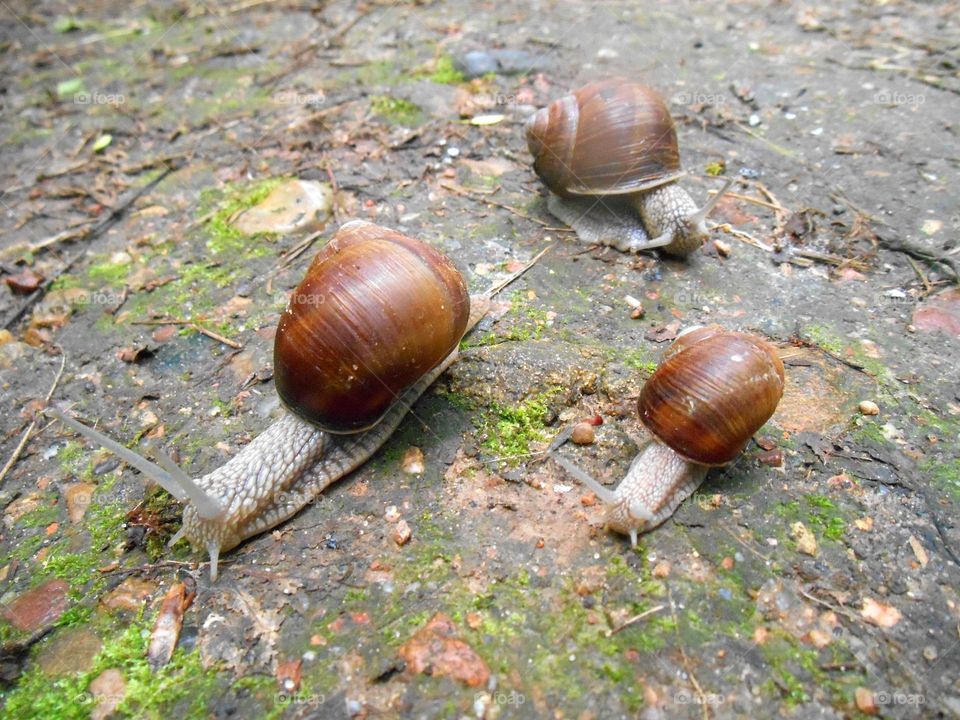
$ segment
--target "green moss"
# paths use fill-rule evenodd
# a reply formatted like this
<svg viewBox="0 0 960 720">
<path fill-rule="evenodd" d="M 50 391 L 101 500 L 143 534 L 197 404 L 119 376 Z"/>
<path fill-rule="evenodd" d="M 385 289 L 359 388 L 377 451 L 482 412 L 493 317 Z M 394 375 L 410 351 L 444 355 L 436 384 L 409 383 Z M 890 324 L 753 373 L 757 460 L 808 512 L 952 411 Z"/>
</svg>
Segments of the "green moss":
<svg viewBox="0 0 960 720">
<path fill-rule="evenodd" d="M 279 185 L 289 179 L 284 177 L 272 177 L 249 184 L 229 184 L 222 188 L 208 188 L 201 191 L 197 212 L 201 218 L 213 213 L 203 226 L 207 237 L 207 247 L 215 254 L 238 253 L 246 257 L 256 257 L 270 251 L 261 244 L 252 243 L 249 236 L 243 233 L 231 224 L 231 220 L 239 213 L 260 203 Z M 263 238 L 268 236 L 255 236 Z"/>
<path fill-rule="evenodd" d="M 27 528 L 46 527 L 58 519 L 59 515 L 59 511 L 56 504 L 43 504 L 20 517 L 17 521 L 17 526 L 21 528 Z"/>
<path fill-rule="evenodd" d="M 524 342 L 540 339 L 549 324 L 549 316 L 546 310 L 530 303 L 527 299 L 524 292 L 519 290 L 513 292 L 511 296 L 511 308 L 508 314 L 498 322 L 496 331 L 475 339 L 468 338 L 461 341 L 461 349 L 472 347 L 490 346 L 513 341 Z"/>
<path fill-rule="evenodd" d="M 385 60 L 381 60 L 366 64 L 356 72 L 356 76 L 360 84 L 368 86 L 385 85 L 394 85 L 402 81 L 403 77 L 397 70 L 394 62 Z"/>
<path fill-rule="evenodd" d="M 433 82 L 443 84 L 455 84 L 464 82 L 465 78 L 463 74 L 454 67 L 453 59 L 449 56 L 443 55 L 436 60 L 434 72 L 429 76 Z"/>
<path fill-rule="evenodd" d="M 83 287 L 83 283 L 75 276 L 68 274 L 64 274 L 55 279 L 51 284 L 50 289 L 53 290 L 63 290 Z"/>
<path fill-rule="evenodd" d="M 647 374 L 651 374 L 655 371 L 658 364 L 655 360 L 651 359 L 650 353 L 642 350 L 626 350 L 621 353 L 620 356 L 624 364 L 628 367 L 642 371 Z"/>
<path fill-rule="evenodd" d="M 414 127 L 420 124 L 423 116 L 421 108 L 408 100 L 387 95 L 378 95 L 371 98 L 371 112 L 393 123 L 410 127 Z"/>
<path fill-rule="evenodd" d="M 960 502 L 960 459 L 940 459 L 932 458 L 924 461 L 919 468 L 929 476 L 934 485 L 946 491 L 956 501 Z"/>
<path fill-rule="evenodd" d="M 73 543 L 66 539 L 54 546 L 47 555 L 38 573 L 41 578 L 52 577 L 62 578 L 68 582 L 74 594 L 78 594 L 82 591 L 89 595 L 96 595 L 105 582 L 105 577 L 96 570 L 106 564 L 103 551 L 119 543 L 123 535 L 123 526 L 126 510 L 121 504 L 105 504 L 94 499 L 82 520 L 82 526 L 89 534 L 89 547 L 85 550 L 78 550 Z"/>
<path fill-rule="evenodd" d="M 801 336 L 815 345 L 835 355 L 841 354 L 843 349 L 843 343 L 841 339 L 824 326 L 813 324 L 805 327 L 801 332 Z"/>
<path fill-rule="evenodd" d="M 827 648 L 819 651 L 804 645 L 798 640 L 781 629 L 774 627 L 771 631 L 768 640 L 757 647 L 771 670 L 773 677 L 761 686 L 765 694 L 779 696 L 790 708 L 811 700 L 810 688 L 815 688 L 827 695 L 829 701 L 837 707 L 850 706 L 855 688 L 865 684 L 866 675 L 851 670 L 832 674 L 823 669 L 824 665 L 859 667 L 857 660 L 841 641 L 835 641 Z"/>
<path fill-rule="evenodd" d="M 544 420 L 548 411 L 547 401 L 552 392 L 547 392 L 527 400 L 513 407 L 492 403 L 488 411 L 483 413 L 479 421 L 478 429 L 482 437 L 482 446 L 498 458 L 508 460 L 512 465 L 516 465 L 520 459 L 529 455 L 531 443 L 545 441 L 546 437 Z"/>
<path fill-rule="evenodd" d="M 71 474 L 79 462 L 85 455 L 85 451 L 78 441 L 69 441 L 57 451 L 57 456 L 61 466 L 66 474 Z"/>
<path fill-rule="evenodd" d="M 802 499 L 778 504 L 776 512 L 789 523 L 800 521 L 822 537 L 835 542 L 842 539 L 847 527 L 847 520 L 843 512 L 831 499 L 819 494 L 805 495 Z"/>
<path fill-rule="evenodd" d="M 107 641 L 95 659 L 89 671 L 60 678 L 50 678 L 34 664 L 11 690 L 1 693 L 5 716 L 27 719 L 34 718 L 80 719 L 89 717 L 95 700 L 89 690 L 90 683 L 106 669 L 115 668 L 122 670 L 126 683 L 124 698 L 117 710 L 117 716 L 142 718 L 191 717 L 205 717 L 208 712 L 208 704 L 219 695 L 215 668 L 203 669 L 198 649 L 189 653 L 177 648 L 170 663 L 156 670 L 152 669 L 146 659 L 151 624 L 139 619 L 115 637 Z"/>
<path fill-rule="evenodd" d="M 88 271 L 88 277 L 93 281 L 100 284 L 115 287 L 120 287 L 124 285 L 132 267 L 132 263 L 128 262 L 122 262 L 118 263 L 110 262 L 102 262 L 91 265 Z"/>
</svg>

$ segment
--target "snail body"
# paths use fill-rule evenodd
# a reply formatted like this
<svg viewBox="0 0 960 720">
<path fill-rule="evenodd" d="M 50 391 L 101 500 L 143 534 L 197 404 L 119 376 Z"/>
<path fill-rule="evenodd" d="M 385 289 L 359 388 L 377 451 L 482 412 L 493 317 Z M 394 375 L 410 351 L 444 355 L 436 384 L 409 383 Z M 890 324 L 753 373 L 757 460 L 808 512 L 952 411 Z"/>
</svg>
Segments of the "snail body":
<svg viewBox="0 0 960 720">
<path fill-rule="evenodd" d="M 607 244 L 628 253 L 657 248 L 671 255 L 685 257 L 701 246 L 709 234 L 705 220 L 726 188 L 701 209 L 677 182 L 682 176 L 676 130 L 665 102 L 652 88 L 617 77 L 588 84 L 531 115 L 525 126 L 527 141 L 534 163 L 534 170 L 552 193 L 548 201 L 549 211 L 575 229 L 581 240 L 591 244 Z"/>
<path fill-rule="evenodd" d="M 678 338 L 668 349 L 660 365 L 643 386 L 638 403 L 639 418 L 652 435 L 614 492 L 603 486 L 559 455 L 554 456 L 564 467 L 592 489 L 607 505 L 607 524 L 611 529 L 629 535 L 634 546 L 638 535 L 657 526 L 671 516 L 678 506 L 697 489 L 711 468 L 733 462 L 756 431 L 772 416 L 784 391 L 784 367 L 772 346 L 754 335 L 727 331 L 715 325 L 695 329 Z"/>
<path fill-rule="evenodd" d="M 219 554 L 291 517 L 331 484 L 365 462 L 389 438 L 413 403 L 456 358 L 459 341 L 487 312 L 490 298 L 504 283 L 479 296 L 468 296 L 465 281 L 448 258 L 430 246 L 369 222 L 353 221 L 342 226 L 328 245 L 318 254 L 281 316 L 275 343 L 277 389 L 283 403 L 282 415 L 224 465 L 198 478 L 191 478 L 159 451 L 157 465 L 51 407 L 48 413 L 121 457 L 185 503 L 182 526 L 169 544 L 184 538 L 210 555 L 212 580 L 216 579 Z"/>
</svg>

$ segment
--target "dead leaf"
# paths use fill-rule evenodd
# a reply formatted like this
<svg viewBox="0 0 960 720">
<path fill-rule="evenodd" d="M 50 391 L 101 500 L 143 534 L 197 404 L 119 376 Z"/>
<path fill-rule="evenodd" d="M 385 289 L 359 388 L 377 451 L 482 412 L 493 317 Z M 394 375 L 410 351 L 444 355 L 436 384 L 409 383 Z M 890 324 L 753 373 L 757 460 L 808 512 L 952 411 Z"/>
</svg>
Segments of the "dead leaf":
<svg viewBox="0 0 960 720">
<path fill-rule="evenodd" d="M 147 655 L 148 661 L 154 670 L 167 664 L 172 656 L 176 646 L 182 626 L 184 614 L 191 604 L 195 596 L 193 592 L 188 592 L 185 583 L 177 582 L 172 585 L 163 600 L 152 631 Z"/>
<path fill-rule="evenodd" d="M 914 535 L 910 535 L 909 542 L 916 558 L 920 565 L 924 567 L 928 564 L 929 558 L 925 549 L 918 539 Z"/>
<path fill-rule="evenodd" d="M 794 538 L 797 542 L 799 552 L 816 557 L 818 548 L 815 535 L 801 522 L 797 521 L 791 525 L 791 531 Z"/>
<path fill-rule="evenodd" d="M 676 339 L 681 324 L 678 320 L 666 325 L 653 328 L 646 333 L 645 338 L 654 342 L 661 343 Z"/>
<path fill-rule="evenodd" d="M 63 288 L 48 292 L 34 310 L 31 321 L 31 328 L 59 328 L 66 324 L 75 306 L 85 304 L 89 297 L 89 291 L 82 288 Z"/>
<path fill-rule="evenodd" d="M 43 276 L 39 275 L 29 268 L 23 268 L 19 273 L 8 276 L 4 280 L 13 293 L 21 295 L 26 295 L 35 291 L 43 281 Z"/>
<path fill-rule="evenodd" d="M 862 616 L 866 621 L 883 628 L 889 628 L 894 626 L 901 620 L 902 616 L 899 610 L 894 606 L 881 603 L 871 598 L 867 597 L 863 602 Z"/>
<path fill-rule="evenodd" d="M 298 658 L 285 662 L 279 663 L 276 670 L 276 678 L 279 690 L 283 693 L 295 693 L 300 689 L 301 677 L 302 660 Z"/>
<path fill-rule="evenodd" d="M 490 676 L 489 669 L 481 657 L 466 643 L 456 637 L 456 628 L 450 618 L 442 613 L 437 613 L 427 624 L 416 633 L 400 648 L 399 653 L 405 662 L 408 672 L 416 674 L 421 673 L 436 676 L 448 676 L 470 687 L 485 687 Z"/>
<path fill-rule="evenodd" d="M 130 347 L 124 347 L 116 351 L 115 355 L 117 359 L 125 363 L 131 364 L 140 363 L 154 355 L 154 351 L 146 345 L 138 345 Z"/>
</svg>

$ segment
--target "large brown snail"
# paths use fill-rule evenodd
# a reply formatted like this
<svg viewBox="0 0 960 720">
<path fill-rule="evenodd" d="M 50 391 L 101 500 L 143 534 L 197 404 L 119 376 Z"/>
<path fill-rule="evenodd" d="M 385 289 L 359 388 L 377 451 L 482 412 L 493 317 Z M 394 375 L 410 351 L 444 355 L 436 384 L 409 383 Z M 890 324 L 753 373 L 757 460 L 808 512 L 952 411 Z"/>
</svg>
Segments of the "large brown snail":
<svg viewBox="0 0 960 720">
<path fill-rule="evenodd" d="M 356 221 L 345 223 L 313 261 L 300 285 L 293 292 L 279 322 L 274 349 L 276 387 L 284 406 L 282 416 L 220 468 L 193 480 L 161 452 L 156 452 L 159 466 L 51 407 L 48 412 L 79 433 L 109 449 L 185 503 L 182 526 L 169 544 L 185 538 L 195 547 L 208 551 L 211 563 L 210 579 L 216 579 L 219 554 L 291 517 L 329 485 L 366 461 L 391 435 L 415 400 L 456 359 L 459 341 L 486 313 L 491 298 L 506 282 L 471 297 L 461 274 L 447 257 L 430 245 L 368 222 Z M 508 282 L 519 276 L 526 268 L 508 278 Z"/>
<path fill-rule="evenodd" d="M 693 329 L 677 339 L 667 350 L 660 365 L 643 386 L 638 403 L 639 417 L 652 435 L 615 490 L 606 488 L 560 455 L 553 456 L 567 471 L 586 484 L 607 506 L 607 526 L 630 537 L 635 547 L 638 534 L 662 524 L 705 478 L 709 468 L 730 463 L 773 414 L 784 392 L 784 367 L 774 348 L 761 338 L 712 325 Z"/>
<path fill-rule="evenodd" d="M 686 256 L 703 245 L 708 235 L 705 220 L 730 183 L 700 209 L 677 181 L 682 175 L 676 131 L 666 104 L 652 88 L 620 78 L 591 83 L 537 111 L 527 121 L 525 130 L 536 173 L 552 192 L 547 202 L 551 213 L 573 228 L 584 243 L 608 244 L 620 250 L 636 252 L 656 248 L 674 256 Z"/>
</svg>

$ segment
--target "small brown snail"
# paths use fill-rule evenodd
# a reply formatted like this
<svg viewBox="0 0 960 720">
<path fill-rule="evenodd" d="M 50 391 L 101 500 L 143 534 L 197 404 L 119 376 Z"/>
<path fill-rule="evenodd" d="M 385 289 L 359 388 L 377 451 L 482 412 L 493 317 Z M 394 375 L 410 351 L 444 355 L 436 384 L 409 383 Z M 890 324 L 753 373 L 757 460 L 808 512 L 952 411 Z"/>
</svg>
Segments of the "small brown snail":
<svg viewBox="0 0 960 720">
<path fill-rule="evenodd" d="M 703 245 L 708 235 L 705 220 L 730 183 L 700 209 L 676 181 L 682 177 L 676 131 L 666 104 L 652 88 L 620 78 L 593 82 L 557 100 L 533 114 L 524 126 L 536 173 L 552 192 L 547 202 L 551 213 L 572 227 L 584 243 L 610 245 L 620 250 L 636 252 L 656 248 L 674 256 L 686 256 Z"/>
<path fill-rule="evenodd" d="M 185 537 L 196 548 L 206 549 L 211 559 L 211 579 L 216 579 L 219 554 L 291 517 L 333 482 L 365 462 L 391 435 L 416 399 L 456 359 L 459 340 L 486 314 L 491 296 L 527 269 L 530 265 L 481 295 L 469 296 L 465 281 L 449 259 L 430 245 L 368 222 L 356 221 L 345 223 L 313 261 L 300 285 L 294 290 L 278 324 L 274 356 L 277 391 L 285 407 L 282 416 L 220 468 L 193 480 L 166 456 L 156 452 L 161 467 L 51 407 L 48 412 L 78 432 L 109 449 L 185 503 L 182 526 L 169 544 Z"/>
<path fill-rule="evenodd" d="M 652 435 L 615 490 L 607 489 L 560 455 L 553 457 L 607 504 L 607 527 L 630 536 L 632 545 L 636 546 L 638 533 L 647 531 L 664 522 L 704 479 L 710 467 L 725 465 L 735 458 L 758 429 L 773 415 L 784 389 L 784 366 L 772 346 L 753 335 L 727 331 L 716 325 L 695 328 L 678 338 L 668 349 L 660 365 L 643 386 L 638 403 L 640 419 Z"/>
</svg>

